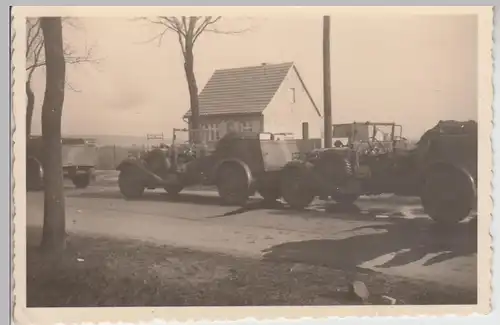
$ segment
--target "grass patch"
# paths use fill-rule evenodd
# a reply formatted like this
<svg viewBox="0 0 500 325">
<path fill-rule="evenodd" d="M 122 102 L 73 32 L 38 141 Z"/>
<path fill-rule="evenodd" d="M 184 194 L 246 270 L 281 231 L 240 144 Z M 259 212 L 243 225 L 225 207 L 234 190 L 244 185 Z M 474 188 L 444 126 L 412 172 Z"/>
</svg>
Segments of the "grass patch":
<svg viewBox="0 0 500 325">
<path fill-rule="evenodd" d="M 70 235 L 65 252 L 58 256 L 44 254 L 38 248 L 41 230 L 28 228 L 27 271 L 27 307 L 167 306 L 253 306 L 276 305 L 333 305 L 360 304 L 347 293 L 348 282 L 354 279 L 364 281 L 375 298 L 385 294 L 398 299 L 399 303 L 414 304 L 476 304 L 476 293 L 393 277 L 384 276 L 378 273 L 349 273 L 324 267 L 283 262 L 262 261 L 164 246 L 156 246 L 142 242 Z"/>
</svg>

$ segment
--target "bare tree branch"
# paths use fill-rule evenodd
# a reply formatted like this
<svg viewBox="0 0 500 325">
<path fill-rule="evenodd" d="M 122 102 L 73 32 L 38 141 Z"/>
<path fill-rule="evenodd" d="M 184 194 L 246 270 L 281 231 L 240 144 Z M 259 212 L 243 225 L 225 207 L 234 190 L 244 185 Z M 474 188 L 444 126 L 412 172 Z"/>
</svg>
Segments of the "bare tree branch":
<svg viewBox="0 0 500 325">
<path fill-rule="evenodd" d="M 66 80 L 65 83 L 65 84 L 68 88 L 74 92 L 76 92 L 80 93 L 82 91 L 74 87 L 71 83 Z"/>
<path fill-rule="evenodd" d="M 167 31 L 171 31 L 175 32 L 184 58 L 184 69 L 188 86 L 190 99 L 190 109 L 192 113 L 190 120 L 190 127 L 194 129 L 199 129 L 199 109 L 198 88 L 196 78 L 194 71 L 194 46 L 199 37 L 206 31 L 221 34 L 237 34 L 244 31 L 225 32 L 215 28 L 215 24 L 221 20 L 221 16 L 214 17 L 212 16 L 183 16 L 179 18 L 170 16 L 160 16 L 152 19 L 145 17 L 133 19 L 133 21 L 147 21 L 154 25 L 163 27 L 162 29 L 155 37 L 145 42 L 159 40 L 159 46 L 163 37 Z M 197 142 L 200 140 L 197 135 L 194 135 L 194 141 Z"/>
<path fill-rule="evenodd" d="M 227 35 L 240 34 L 245 33 L 251 30 L 251 28 L 249 28 L 238 30 L 234 30 L 226 31 L 215 28 L 207 28 L 203 31 L 217 34 L 223 34 Z"/>
<path fill-rule="evenodd" d="M 26 57 L 30 56 L 30 51 L 40 43 L 41 39 L 41 30 L 38 19 L 33 23 L 28 20 L 27 21 L 27 36 Z"/>
<path fill-rule="evenodd" d="M 184 58 L 186 57 L 186 53 L 185 38 L 183 38 L 181 34 L 178 34 L 178 41 L 180 45 L 182 53 Z"/>
<path fill-rule="evenodd" d="M 37 68 L 42 67 L 46 65 L 45 58 L 43 57 L 44 41 L 38 18 L 27 19 L 27 29 L 26 70 L 28 73 L 28 77 L 27 81 L 30 82 L 34 73 Z M 72 47 L 68 43 L 64 43 L 64 52 L 65 62 L 68 64 L 76 64 L 85 63 L 98 64 L 101 60 L 94 58 L 93 53 L 92 54 L 93 48 L 86 48 L 84 55 L 77 55 Z M 71 17 L 64 17 L 62 20 L 63 25 L 77 29 L 81 29 L 83 28 L 78 19 Z"/>
</svg>

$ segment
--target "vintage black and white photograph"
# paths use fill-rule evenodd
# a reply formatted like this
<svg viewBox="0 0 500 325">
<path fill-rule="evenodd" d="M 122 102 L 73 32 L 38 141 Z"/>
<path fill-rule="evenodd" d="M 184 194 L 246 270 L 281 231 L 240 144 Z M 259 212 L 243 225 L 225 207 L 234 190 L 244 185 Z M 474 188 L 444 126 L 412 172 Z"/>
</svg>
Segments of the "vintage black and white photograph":
<svg viewBox="0 0 500 325">
<path fill-rule="evenodd" d="M 14 164 L 16 208 L 14 237 L 17 317 L 37 322 L 32 310 L 49 307 L 55 321 L 61 307 L 228 307 L 329 306 L 325 316 L 355 305 L 390 314 L 410 315 L 412 305 L 422 314 L 442 305 L 449 313 L 488 312 L 490 296 L 491 140 L 491 56 L 492 8 L 394 8 L 385 10 L 318 8 L 236 8 L 205 9 L 62 7 L 27 7 L 14 10 L 15 144 Z M 79 311 L 78 320 L 97 320 L 95 316 Z M 247 315 L 259 315 L 260 309 L 246 310 Z M 362 315 L 355 308 L 345 315 Z"/>
</svg>

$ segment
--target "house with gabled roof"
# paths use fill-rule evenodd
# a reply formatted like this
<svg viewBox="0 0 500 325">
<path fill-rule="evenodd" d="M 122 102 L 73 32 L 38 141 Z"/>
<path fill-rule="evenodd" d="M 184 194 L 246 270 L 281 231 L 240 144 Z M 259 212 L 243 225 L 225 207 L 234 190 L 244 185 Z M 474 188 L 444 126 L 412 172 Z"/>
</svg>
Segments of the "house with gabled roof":
<svg viewBox="0 0 500 325">
<path fill-rule="evenodd" d="M 205 131 L 205 140 L 216 141 L 230 130 L 251 132 L 292 133 L 295 138 L 302 138 L 303 123 L 307 121 L 310 138 L 321 138 L 323 126 L 321 113 L 308 90 L 297 68 L 293 62 L 274 64 L 264 64 L 256 66 L 216 70 L 211 77 L 199 95 L 200 125 Z M 183 116 L 190 126 L 191 110 Z"/>
</svg>

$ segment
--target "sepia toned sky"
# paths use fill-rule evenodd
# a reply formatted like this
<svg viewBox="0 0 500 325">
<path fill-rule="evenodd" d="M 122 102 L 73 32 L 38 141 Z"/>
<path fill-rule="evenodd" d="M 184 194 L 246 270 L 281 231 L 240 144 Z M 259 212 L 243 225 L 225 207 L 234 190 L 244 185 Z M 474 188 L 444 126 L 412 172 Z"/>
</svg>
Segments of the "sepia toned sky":
<svg viewBox="0 0 500 325">
<path fill-rule="evenodd" d="M 477 119 L 477 21 L 475 16 L 439 15 L 339 15 L 331 15 L 332 119 L 334 123 L 357 121 L 394 121 L 403 125 L 403 131 L 409 138 L 417 138 L 440 119 Z M 93 46 L 93 56 L 102 60 L 98 66 L 89 65 L 67 66 L 67 80 L 76 91 L 67 88 L 63 113 L 63 134 L 72 135 L 141 135 L 163 132 L 170 134 L 172 128 L 186 126 L 181 118 L 190 105 L 180 49 L 175 33 L 167 33 L 161 42 L 144 43 L 160 31 L 156 26 L 123 18 L 79 18 L 85 28 L 79 31 L 64 30 L 65 41 L 82 53 L 85 46 Z M 195 46 L 195 71 L 200 92 L 215 69 L 294 61 L 319 108 L 323 106 L 322 87 L 322 16 L 301 18 L 268 17 L 223 18 L 217 28 L 224 30 L 250 30 L 236 35 L 203 34 Z M 37 97 L 33 126 L 33 133 L 40 133 L 40 111 L 45 82 L 44 72 L 40 69 L 34 77 L 33 87 Z"/>
</svg>

